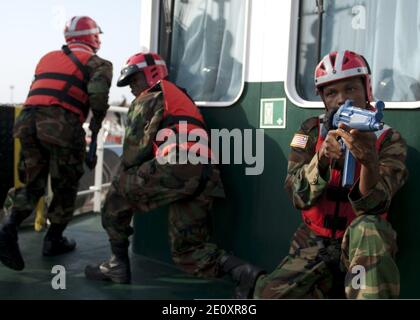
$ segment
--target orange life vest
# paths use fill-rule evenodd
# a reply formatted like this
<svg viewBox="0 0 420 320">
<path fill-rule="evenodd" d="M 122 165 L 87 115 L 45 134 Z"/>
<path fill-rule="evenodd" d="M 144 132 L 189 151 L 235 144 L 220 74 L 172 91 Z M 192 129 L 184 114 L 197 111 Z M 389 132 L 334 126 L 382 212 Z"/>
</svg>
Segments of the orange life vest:
<svg viewBox="0 0 420 320">
<path fill-rule="evenodd" d="M 305 224 L 317 235 L 330 238 L 343 238 L 346 229 L 355 218 L 356 216 L 348 199 L 349 190 L 341 187 L 341 171 L 336 169 L 331 169 L 330 180 L 323 194 L 314 206 L 306 210 L 302 210 L 302 217 Z M 386 125 L 382 130 L 375 132 L 377 138 L 375 146 L 378 151 L 390 127 Z M 318 120 L 318 138 L 316 148 L 317 153 L 326 137 L 322 137 L 323 124 L 322 126 L 321 116 Z M 360 177 L 360 164 L 356 164 L 355 181 Z M 382 216 L 386 218 L 386 212 Z"/>
<path fill-rule="evenodd" d="M 184 150 L 189 150 L 199 142 L 198 154 L 203 151 L 201 155 L 207 159 L 211 158 L 211 151 L 209 147 L 208 134 L 204 120 L 198 108 L 189 96 L 173 83 L 162 79 L 158 84 L 163 92 L 164 102 L 164 110 L 163 119 L 160 127 L 165 130 L 165 135 L 168 137 L 172 135 L 178 134 L 178 137 L 183 134 L 187 138 L 193 134 L 199 140 L 191 141 L 179 141 L 170 144 L 166 143 L 162 149 L 163 141 L 155 141 L 153 147 L 155 156 L 160 156 L 168 154 L 173 148 L 177 147 Z M 187 123 L 182 124 L 183 121 Z"/>
<path fill-rule="evenodd" d="M 36 68 L 34 81 L 33 81 L 27 98 L 24 104 L 25 107 L 36 106 L 46 106 L 57 105 L 78 114 L 82 123 L 84 122 L 89 110 L 87 87 L 89 76 L 86 66 L 87 62 L 95 53 L 89 46 L 83 44 L 75 43 L 68 46 L 63 46 L 62 50 L 52 51 L 41 58 Z"/>
</svg>

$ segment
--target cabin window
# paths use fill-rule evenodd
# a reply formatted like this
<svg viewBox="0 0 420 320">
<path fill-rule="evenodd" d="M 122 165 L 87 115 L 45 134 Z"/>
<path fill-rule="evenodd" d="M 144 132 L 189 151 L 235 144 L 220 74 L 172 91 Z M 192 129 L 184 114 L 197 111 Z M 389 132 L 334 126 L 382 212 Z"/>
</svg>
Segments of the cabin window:
<svg viewBox="0 0 420 320">
<path fill-rule="evenodd" d="M 329 52 L 348 49 L 363 54 L 371 65 L 373 91 L 376 99 L 392 102 L 411 102 L 420 101 L 420 1 L 416 0 L 309 0 L 301 0 L 299 11 L 299 29 L 296 77 L 295 81 L 297 94 L 306 101 L 320 101 L 319 97 L 315 94 L 313 76 L 319 54 L 321 58 Z M 319 14 L 319 9 L 323 9 L 322 15 Z M 322 28 L 318 28 L 321 21 Z"/>
<path fill-rule="evenodd" d="M 159 51 L 164 55 L 168 63 L 170 80 L 187 90 L 189 95 L 200 105 L 219 106 L 227 106 L 233 104 L 242 93 L 244 80 L 244 65 L 246 30 L 246 20 L 248 1 L 238 0 L 196 0 L 192 1 L 184 0 L 176 0 L 168 1 L 162 0 L 161 5 L 161 23 Z"/>
</svg>

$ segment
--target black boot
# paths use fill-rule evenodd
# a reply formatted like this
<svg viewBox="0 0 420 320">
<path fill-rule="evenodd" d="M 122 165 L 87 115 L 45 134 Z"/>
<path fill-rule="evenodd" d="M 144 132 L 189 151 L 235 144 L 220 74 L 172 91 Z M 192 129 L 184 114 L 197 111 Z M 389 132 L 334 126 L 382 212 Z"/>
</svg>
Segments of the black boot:
<svg viewBox="0 0 420 320">
<path fill-rule="evenodd" d="M 85 275 L 88 279 L 95 280 L 108 280 L 112 281 L 116 283 L 127 284 L 131 282 L 131 275 L 130 262 L 128 254 L 128 248 L 129 244 L 128 240 L 126 241 L 111 241 L 111 245 L 112 255 L 109 260 L 96 265 L 88 265 L 85 269 Z"/>
<path fill-rule="evenodd" d="M 264 270 L 243 261 L 237 257 L 232 255 L 223 255 L 220 260 L 220 265 L 221 269 L 224 274 L 230 274 L 231 278 L 235 281 L 236 287 L 233 299 L 252 299 L 256 282 L 259 276 L 265 274 Z"/>
<path fill-rule="evenodd" d="M 6 217 L 3 223 L 0 227 L 0 261 L 6 266 L 14 270 L 20 271 L 24 269 L 25 265 L 19 248 L 18 241 L 17 231 L 19 226 L 25 218 L 26 219 L 31 213 L 31 211 L 22 211 L 12 210 L 10 216 Z"/>
<path fill-rule="evenodd" d="M 50 226 L 44 239 L 43 247 L 42 252 L 44 256 L 54 256 L 66 253 L 74 250 L 76 246 L 76 242 L 72 239 L 68 239 L 62 235 L 65 228 L 66 228 L 67 224 L 56 224 L 52 223 Z"/>
</svg>

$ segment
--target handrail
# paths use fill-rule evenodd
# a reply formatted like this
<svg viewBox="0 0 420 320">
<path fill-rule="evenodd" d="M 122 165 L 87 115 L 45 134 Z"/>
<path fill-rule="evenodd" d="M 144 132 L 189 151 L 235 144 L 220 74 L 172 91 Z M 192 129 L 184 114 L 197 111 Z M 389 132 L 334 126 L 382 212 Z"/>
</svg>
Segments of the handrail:
<svg viewBox="0 0 420 320">
<path fill-rule="evenodd" d="M 101 195 L 103 188 L 111 187 L 111 183 L 107 183 L 103 184 L 102 182 L 104 158 L 104 149 L 108 147 L 122 146 L 122 144 L 113 144 L 109 146 L 104 144 L 104 131 L 103 126 L 98 134 L 97 139 L 97 164 L 95 168 L 94 177 L 94 185 L 90 186 L 88 190 L 79 191 L 77 194 L 78 196 L 83 195 L 94 193 L 93 204 L 93 212 L 100 212 L 101 204 Z M 114 106 L 110 106 L 107 112 L 113 112 L 126 114 L 128 112 L 128 108 L 124 107 Z M 83 126 L 87 126 L 86 122 Z"/>
</svg>

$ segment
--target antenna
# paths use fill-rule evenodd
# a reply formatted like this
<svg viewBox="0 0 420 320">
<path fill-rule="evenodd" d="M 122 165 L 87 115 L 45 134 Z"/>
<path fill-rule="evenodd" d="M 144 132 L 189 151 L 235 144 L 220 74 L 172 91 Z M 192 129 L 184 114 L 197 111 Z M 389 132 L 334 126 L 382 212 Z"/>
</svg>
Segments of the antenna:
<svg viewBox="0 0 420 320">
<path fill-rule="evenodd" d="M 14 87 L 15 89 L 14 85 L 10 85 L 9 87 L 10 91 L 10 103 L 12 104 L 14 103 L 13 99 L 14 101 L 13 97 L 14 99 L 13 95 Z"/>
</svg>

